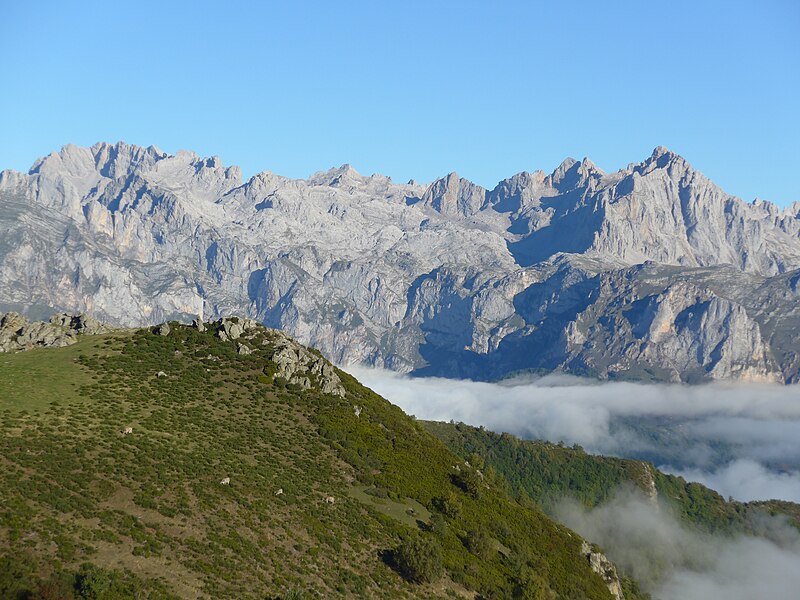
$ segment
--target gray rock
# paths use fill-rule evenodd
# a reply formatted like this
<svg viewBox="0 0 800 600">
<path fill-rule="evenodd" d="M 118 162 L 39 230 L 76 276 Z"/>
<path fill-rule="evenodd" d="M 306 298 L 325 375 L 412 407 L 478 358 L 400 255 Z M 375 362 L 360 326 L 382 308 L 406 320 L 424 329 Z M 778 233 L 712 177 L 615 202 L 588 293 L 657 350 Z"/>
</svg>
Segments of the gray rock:
<svg viewBox="0 0 800 600">
<path fill-rule="evenodd" d="M 52 316 L 48 322 L 30 322 L 23 316 L 18 313 L 12 312 L 0 315 L 0 352 L 15 352 L 44 347 L 61 347 L 73 344 L 78 340 L 78 335 L 90 335 L 112 331 L 114 328 L 85 315 L 74 316 L 65 314 L 57 314 Z"/>
<path fill-rule="evenodd" d="M 230 338 L 235 340 L 239 338 L 244 332 L 243 327 L 237 323 L 232 323 L 227 331 Z"/>
<path fill-rule="evenodd" d="M 613 173 L 604 173 L 588 160 L 567 159 L 551 173 L 522 172 L 487 190 L 453 174 L 428 185 L 394 183 L 381 175 L 363 176 L 347 165 L 298 181 L 263 172 L 242 183 L 240 170 L 184 151 L 174 155 L 121 143 L 83 148 L 72 145 L 37 161 L 27 174 L 3 171 L 0 184 L 0 305 L 38 311 L 51 307 L 76 312 L 90 311 L 100 320 L 126 326 L 150 325 L 169 320 L 216 319 L 235 313 L 246 318 L 213 326 L 220 339 L 234 340 L 248 333 L 255 321 L 284 330 L 341 364 L 363 363 L 416 374 L 488 378 L 528 369 L 551 369 L 609 377 L 643 377 L 662 380 L 744 379 L 797 381 L 800 364 L 800 204 L 782 210 L 764 201 L 747 203 L 724 192 L 677 155 L 658 147 L 648 159 Z M 12 334 L 28 346 L 39 333 Z M 94 326 L 87 321 L 74 331 L 86 332 Z"/>
<path fill-rule="evenodd" d="M 239 322 L 238 318 L 221 318 L 217 325 L 220 338 L 224 340 L 236 340 L 245 332 L 244 327 Z"/>
<path fill-rule="evenodd" d="M 158 325 L 155 329 L 155 333 L 160 336 L 167 336 L 170 334 L 171 330 L 170 326 L 166 323 L 162 323 L 164 324 Z"/>
<path fill-rule="evenodd" d="M 583 541 L 581 548 L 581 553 L 587 560 L 591 569 L 601 577 L 606 584 L 612 596 L 617 600 L 624 600 L 621 582 L 618 575 L 615 565 L 602 553 L 594 550 L 587 542 Z"/>
<path fill-rule="evenodd" d="M 322 393 L 344 397 L 346 392 L 334 367 L 325 359 L 306 348 L 281 332 L 272 330 L 270 342 L 273 349 L 270 358 L 275 363 L 277 370 L 274 376 L 276 378 L 280 377 L 291 383 L 299 385 L 305 389 L 311 389 L 316 386 Z"/>
</svg>

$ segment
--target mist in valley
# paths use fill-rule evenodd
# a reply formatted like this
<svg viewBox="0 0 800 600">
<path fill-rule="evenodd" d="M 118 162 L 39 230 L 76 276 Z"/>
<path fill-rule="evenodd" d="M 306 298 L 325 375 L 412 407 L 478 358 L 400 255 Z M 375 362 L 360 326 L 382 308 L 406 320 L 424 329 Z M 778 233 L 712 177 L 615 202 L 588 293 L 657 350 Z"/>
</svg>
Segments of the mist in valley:
<svg viewBox="0 0 800 600">
<path fill-rule="evenodd" d="M 711 384 L 698 386 L 601 382 L 560 375 L 491 383 L 433 378 L 411 378 L 388 371 L 358 368 L 350 370 L 366 385 L 420 419 L 462 422 L 500 432 L 506 431 L 525 439 L 537 439 L 581 445 L 590 453 L 651 460 L 663 470 L 703 484 L 728 497 L 743 501 L 777 499 L 800 502 L 800 386 Z M 769 517 L 758 525 L 764 537 L 701 534 L 685 527 L 666 505 L 661 505 L 633 490 L 621 489 L 609 502 L 590 510 L 568 498 L 557 504 L 553 516 L 602 548 L 612 560 L 658 600 L 789 598 L 800 588 L 800 534 L 780 517 Z"/>
<path fill-rule="evenodd" d="M 760 528 L 765 537 L 698 533 L 685 527 L 667 506 L 654 503 L 636 491 L 621 490 L 612 500 L 590 511 L 574 501 L 565 500 L 557 507 L 554 516 L 581 535 L 599 545 L 612 561 L 658 600 L 707 600 L 711 599 L 750 600 L 757 598 L 791 598 L 800 586 L 800 533 L 779 517 L 764 517 Z"/>
</svg>

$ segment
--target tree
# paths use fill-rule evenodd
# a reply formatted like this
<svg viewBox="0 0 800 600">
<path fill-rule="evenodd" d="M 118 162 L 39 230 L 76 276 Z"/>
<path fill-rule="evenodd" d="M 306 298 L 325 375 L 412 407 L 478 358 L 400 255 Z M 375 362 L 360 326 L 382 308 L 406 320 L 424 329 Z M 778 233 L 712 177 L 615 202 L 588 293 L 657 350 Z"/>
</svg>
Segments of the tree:
<svg viewBox="0 0 800 600">
<path fill-rule="evenodd" d="M 475 452 L 470 454 L 468 461 L 471 467 L 478 470 L 483 470 L 485 467 L 485 462 L 482 456 Z"/>
<path fill-rule="evenodd" d="M 400 573 L 411 582 L 424 583 L 435 581 L 442 575 L 442 561 L 441 550 L 436 540 L 420 535 L 414 535 L 404 539 L 394 552 L 394 561 Z"/>
</svg>

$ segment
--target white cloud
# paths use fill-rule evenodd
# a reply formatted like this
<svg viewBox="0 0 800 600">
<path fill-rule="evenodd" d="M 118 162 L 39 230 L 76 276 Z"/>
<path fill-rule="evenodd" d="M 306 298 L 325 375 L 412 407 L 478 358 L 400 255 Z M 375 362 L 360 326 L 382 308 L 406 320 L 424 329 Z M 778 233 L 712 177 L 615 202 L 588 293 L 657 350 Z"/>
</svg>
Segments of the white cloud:
<svg viewBox="0 0 800 600">
<path fill-rule="evenodd" d="M 800 587 L 800 537 L 797 530 L 772 517 L 768 526 L 769 538 L 715 536 L 695 533 L 684 528 L 666 507 L 654 505 L 637 493 L 622 492 L 610 502 L 590 511 L 574 502 L 566 501 L 557 510 L 556 517 L 578 533 L 601 546 L 612 561 L 626 573 L 633 576 L 656 600 L 750 600 L 758 598 L 792 598 Z"/>
<path fill-rule="evenodd" d="M 711 472 L 696 469 L 682 470 L 675 470 L 668 466 L 658 467 L 663 471 L 682 476 L 689 481 L 696 481 L 717 491 L 724 496 L 732 496 L 741 501 L 762 500 L 767 497 L 780 499 L 800 503 L 800 475 L 797 471 L 781 472 L 770 471 L 758 462 L 747 459 L 739 459 Z"/>
<path fill-rule="evenodd" d="M 544 439 L 582 445 L 590 452 L 632 457 L 645 457 L 675 466 L 685 477 L 706 483 L 722 493 L 742 500 L 779 498 L 796 501 L 800 463 L 800 386 L 758 385 L 660 385 L 595 381 L 566 376 L 548 376 L 537 380 L 520 379 L 499 383 L 490 383 L 434 378 L 411 378 L 388 371 L 360 368 L 350 369 L 359 380 L 418 418 L 444 421 L 455 420 L 497 431 L 507 431 L 527 439 Z"/>
</svg>

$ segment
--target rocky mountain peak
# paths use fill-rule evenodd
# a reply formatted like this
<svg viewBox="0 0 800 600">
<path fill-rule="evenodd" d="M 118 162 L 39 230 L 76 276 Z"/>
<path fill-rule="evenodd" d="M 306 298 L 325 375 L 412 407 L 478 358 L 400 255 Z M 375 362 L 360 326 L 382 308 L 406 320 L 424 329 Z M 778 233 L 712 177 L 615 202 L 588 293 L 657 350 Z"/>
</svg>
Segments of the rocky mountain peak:
<svg viewBox="0 0 800 600">
<path fill-rule="evenodd" d="M 456 172 L 451 172 L 446 176 L 435 181 L 428 187 L 422 197 L 422 205 L 430 208 L 444 215 L 453 217 L 457 216 L 466 217 L 473 215 L 482 209 L 486 202 L 487 190 L 480 186 L 460 177 Z"/>
<path fill-rule="evenodd" d="M 657 159 L 663 156 L 667 156 L 671 158 L 678 156 L 667 148 L 659 145 L 659 146 L 655 147 L 651 155 L 650 159 Z"/>
<path fill-rule="evenodd" d="M 606 174 L 590 160 L 586 157 L 581 162 L 569 157 L 559 165 L 547 179 L 547 184 L 563 193 L 576 189 L 585 187 L 593 182 L 597 182 Z"/>
<path fill-rule="evenodd" d="M 677 169 L 682 171 L 693 170 L 690 164 L 681 156 L 662 146 L 657 146 L 647 159 L 637 165 L 637 171 L 641 174 L 646 174 L 658 170 L 671 171 Z"/>
<path fill-rule="evenodd" d="M 578 161 L 571 157 L 566 157 L 559 165 L 550 175 L 550 180 L 556 183 L 561 182 L 567 174 L 578 162 Z"/>
<path fill-rule="evenodd" d="M 594 163 L 588 157 L 584 157 L 580 164 L 579 171 L 581 173 L 588 177 L 588 176 L 595 175 L 602 176 L 606 173 Z"/>
<path fill-rule="evenodd" d="M 102 176 L 114 179 L 121 177 L 126 177 L 133 172 L 151 169 L 159 161 L 169 157 L 167 153 L 152 145 L 146 148 L 133 145 L 121 141 L 113 144 L 102 142 L 94 145 L 90 149 L 93 155 L 96 169 Z"/>
<path fill-rule="evenodd" d="M 32 175 L 43 173 L 62 174 L 68 176 L 84 176 L 95 170 L 93 156 L 89 148 L 69 144 L 62 147 L 59 152 L 53 152 L 46 156 L 35 161 L 28 173 Z"/>
<path fill-rule="evenodd" d="M 338 167 L 332 168 L 326 171 L 318 172 L 311 176 L 308 180 L 309 185 L 336 187 L 340 187 L 350 185 L 356 185 L 364 183 L 369 178 L 362 175 L 350 164 L 346 163 Z"/>
</svg>

